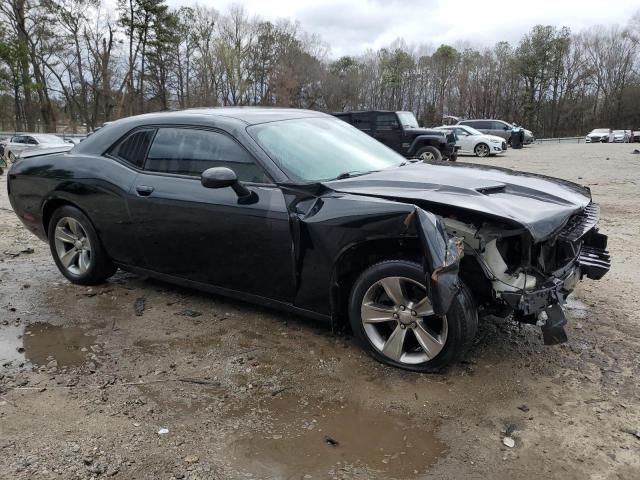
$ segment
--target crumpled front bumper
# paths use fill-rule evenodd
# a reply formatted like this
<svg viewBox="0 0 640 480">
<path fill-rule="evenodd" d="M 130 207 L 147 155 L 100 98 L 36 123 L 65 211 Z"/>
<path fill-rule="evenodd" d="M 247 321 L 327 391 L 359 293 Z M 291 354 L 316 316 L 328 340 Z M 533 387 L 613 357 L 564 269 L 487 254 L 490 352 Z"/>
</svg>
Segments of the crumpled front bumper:
<svg viewBox="0 0 640 480">
<path fill-rule="evenodd" d="M 574 290 L 582 275 L 580 265 L 576 261 L 565 273 L 561 278 L 552 278 L 548 280 L 540 286 L 534 289 L 512 292 L 502 292 L 501 296 L 508 305 L 516 312 L 520 315 L 528 315 L 535 314 L 544 310 L 551 305 L 560 304 L 564 304 L 568 295 Z"/>
<path fill-rule="evenodd" d="M 565 303 L 567 297 L 575 288 L 578 282 L 585 276 L 594 280 L 600 280 L 609 270 L 611 265 L 609 252 L 607 250 L 607 236 L 596 231 L 591 231 L 573 263 L 565 267 L 561 274 L 550 278 L 534 289 L 511 292 L 502 292 L 501 296 L 510 307 L 520 315 L 529 315 L 537 313 L 552 305 Z"/>
</svg>

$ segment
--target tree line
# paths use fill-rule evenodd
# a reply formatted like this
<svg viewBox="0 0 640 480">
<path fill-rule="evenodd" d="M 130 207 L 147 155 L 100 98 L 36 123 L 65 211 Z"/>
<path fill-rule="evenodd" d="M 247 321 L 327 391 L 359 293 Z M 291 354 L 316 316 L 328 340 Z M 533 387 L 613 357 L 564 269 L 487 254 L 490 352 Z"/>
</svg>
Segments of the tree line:
<svg viewBox="0 0 640 480">
<path fill-rule="evenodd" d="M 638 71 L 640 47 L 640 11 L 624 25 L 600 26 L 573 33 L 566 27 L 536 25 L 515 44 L 501 42 L 485 49 L 470 44 L 410 46 L 400 39 L 386 47 L 336 59 L 330 58 L 326 42 L 308 33 L 298 24 L 285 19 L 274 22 L 251 16 L 237 5 L 224 13 L 202 6 L 171 9 L 164 0 L 118 0 L 116 11 L 109 11 L 97 0 L 4 0 L 0 5 L 0 130 L 61 132 L 90 131 L 108 121 L 141 113 L 171 109 L 236 105 L 283 106 L 331 111 L 374 109 L 413 111 L 423 126 L 441 125 L 444 114 L 470 118 L 497 118 L 521 123 L 541 137 L 580 135 L 593 127 L 640 128 L 640 76 Z"/>
</svg>

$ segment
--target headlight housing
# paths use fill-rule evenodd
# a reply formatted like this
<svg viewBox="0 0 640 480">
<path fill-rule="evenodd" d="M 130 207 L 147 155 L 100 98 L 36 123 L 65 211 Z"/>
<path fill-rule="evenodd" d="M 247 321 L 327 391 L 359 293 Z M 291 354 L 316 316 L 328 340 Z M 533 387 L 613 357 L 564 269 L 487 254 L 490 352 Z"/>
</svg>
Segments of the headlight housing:
<svg viewBox="0 0 640 480">
<path fill-rule="evenodd" d="M 501 142 L 501 140 L 495 139 L 490 139 L 491 143 L 500 144 Z"/>
</svg>

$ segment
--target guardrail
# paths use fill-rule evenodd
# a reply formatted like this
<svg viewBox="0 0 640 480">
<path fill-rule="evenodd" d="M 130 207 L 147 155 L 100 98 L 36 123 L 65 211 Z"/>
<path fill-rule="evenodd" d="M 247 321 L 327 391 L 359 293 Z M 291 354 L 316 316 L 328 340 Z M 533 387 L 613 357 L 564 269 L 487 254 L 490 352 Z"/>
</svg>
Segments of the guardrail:
<svg viewBox="0 0 640 480">
<path fill-rule="evenodd" d="M 579 137 L 569 137 L 551 138 L 535 139 L 535 143 L 541 144 L 554 143 L 562 144 L 563 143 L 568 143 L 572 144 L 577 143 L 585 143 L 585 136 Z"/>
<path fill-rule="evenodd" d="M 88 134 L 74 133 L 51 133 L 54 135 L 64 138 L 85 138 Z M 0 137 L 10 137 L 18 135 L 24 135 L 39 134 L 32 132 L 26 132 L 4 131 L 5 132 L 0 131 Z"/>
</svg>

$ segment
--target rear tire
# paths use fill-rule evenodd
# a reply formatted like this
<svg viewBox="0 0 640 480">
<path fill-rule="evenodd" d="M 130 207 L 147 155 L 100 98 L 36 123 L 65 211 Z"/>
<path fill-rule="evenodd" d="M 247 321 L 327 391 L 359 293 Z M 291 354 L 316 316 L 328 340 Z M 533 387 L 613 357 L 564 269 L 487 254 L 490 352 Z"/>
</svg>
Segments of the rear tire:
<svg viewBox="0 0 640 480">
<path fill-rule="evenodd" d="M 68 204 L 55 210 L 50 220 L 48 228 L 48 236 L 51 252 L 55 262 L 62 274 L 73 283 L 81 285 L 95 285 L 100 284 L 113 275 L 117 269 L 108 256 L 101 243 L 97 233 L 88 217 L 82 211 Z"/>
<path fill-rule="evenodd" d="M 391 260 L 378 263 L 370 267 L 359 276 L 352 289 L 349 301 L 349 316 L 352 329 L 356 338 L 374 359 L 391 366 L 417 372 L 437 372 L 462 359 L 464 354 L 470 346 L 476 333 L 478 320 L 476 307 L 470 292 L 464 284 L 454 300 L 446 316 L 441 317 L 434 314 L 429 300 L 426 295 L 425 276 L 422 266 L 413 262 L 402 260 Z M 402 337 L 398 344 L 397 339 Z"/>
<path fill-rule="evenodd" d="M 430 146 L 426 146 L 419 149 L 416 153 L 416 157 L 423 161 L 442 161 L 442 155 L 440 151 L 436 147 Z"/>
<path fill-rule="evenodd" d="M 8 161 L 8 166 L 13 165 L 11 164 L 15 163 L 16 159 L 15 154 L 14 156 L 13 152 L 9 152 L 8 157 L 7 155 Z"/>
</svg>

